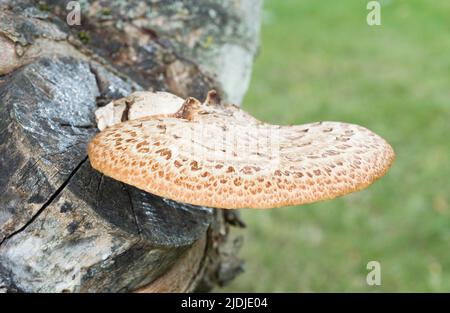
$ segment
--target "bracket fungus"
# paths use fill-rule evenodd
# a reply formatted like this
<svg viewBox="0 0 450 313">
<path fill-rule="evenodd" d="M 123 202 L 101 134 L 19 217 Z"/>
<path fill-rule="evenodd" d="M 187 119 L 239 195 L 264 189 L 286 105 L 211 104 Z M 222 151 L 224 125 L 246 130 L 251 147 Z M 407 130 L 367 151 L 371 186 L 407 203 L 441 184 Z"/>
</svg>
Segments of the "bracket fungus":
<svg viewBox="0 0 450 313">
<path fill-rule="evenodd" d="M 395 158 L 394 149 L 382 138 L 362 126 L 338 122 L 322 122 L 291 126 L 270 125 L 256 119 L 235 105 L 222 104 L 214 91 L 210 91 L 206 100 L 202 103 L 194 98 L 182 99 L 166 93 L 141 92 L 113 102 L 95 115 L 102 131 L 88 145 L 89 160 L 94 168 L 108 176 L 153 194 L 184 203 L 219 208 L 269 208 L 310 203 L 333 198 L 363 189 L 385 174 Z"/>
</svg>

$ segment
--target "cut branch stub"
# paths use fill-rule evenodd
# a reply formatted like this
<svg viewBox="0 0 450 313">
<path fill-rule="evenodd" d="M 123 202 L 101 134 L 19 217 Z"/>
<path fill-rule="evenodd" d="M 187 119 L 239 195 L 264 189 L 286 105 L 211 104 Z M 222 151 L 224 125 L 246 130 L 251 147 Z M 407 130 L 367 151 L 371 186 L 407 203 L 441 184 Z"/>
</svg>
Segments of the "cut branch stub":
<svg viewBox="0 0 450 313">
<path fill-rule="evenodd" d="M 148 116 L 113 125 L 100 133 L 89 143 L 88 152 L 92 166 L 106 175 L 156 195 L 191 204 L 220 208 L 267 208 L 302 204 L 329 199 L 363 189 L 385 174 L 395 158 L 394 150 L 384 139 L 363 127 L 339 122 L 323 122 L 293 126 L 281 126 L 268 124 L 257 120 L 236 106 L 218 104 L 210 95 L 204 104 L 194 98 L 188 98 L 177 112 L 170 114 Z"/>
</svg>

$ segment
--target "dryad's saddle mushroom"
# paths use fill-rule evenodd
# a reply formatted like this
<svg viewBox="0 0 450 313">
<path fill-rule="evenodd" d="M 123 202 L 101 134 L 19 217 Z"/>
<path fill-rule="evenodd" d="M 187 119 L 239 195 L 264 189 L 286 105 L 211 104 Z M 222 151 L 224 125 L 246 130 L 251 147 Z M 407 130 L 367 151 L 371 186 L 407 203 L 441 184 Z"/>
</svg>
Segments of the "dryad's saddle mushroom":
<svg viewBox="0 0 450 313">
<path fill-rule="evenodd" d="M 220 208 L 267 208 L 303 204 L 332 198 L 363 189 L 385 174 L 396 156 L 392 147 L 381 137 L 361 126 L 337 122 L 323 122 L 292 126 L 279 126 L 261 122 L 234 105 L 221 104 L 216 93 L 212 90 L 203 104 L 192 97 L 185 100 L 167 93 L 140 92 L 123 99 L 117 100 L 97 112 L 97 120 L 102 131 L 89 143 L 88 152 L 92 166 L 106 175 L 156 195 L 191 204 Z"/>
</svg>

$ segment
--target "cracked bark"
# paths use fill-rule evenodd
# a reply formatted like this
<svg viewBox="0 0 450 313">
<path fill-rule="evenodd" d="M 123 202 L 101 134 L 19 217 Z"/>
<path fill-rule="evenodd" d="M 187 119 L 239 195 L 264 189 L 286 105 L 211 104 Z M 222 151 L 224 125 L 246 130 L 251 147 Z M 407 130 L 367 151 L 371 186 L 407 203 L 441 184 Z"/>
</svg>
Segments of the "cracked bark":
<svg viewBox="0 0 450 313">
<path fill-rule="evenodd" d="M 245 52 L 241 66 L 248 69 L 248 56 L 253 57 L 257 47 L 257 26 L 252 31 L 250 25 L 259 21 L 254 18 L 249 25 L 248 3 L 252 2 L 257 13 L 259 1 L 250 1 L 240 5 L 235 2 L 207 0 L 201 5 L 194 1 L 179 2 L 169 1 L 162 7 L 159 1 L 108 1 L 87 1 L 88 6 L 83 8 L 83 26 L 71 28 L 65 24 L 65 1 L 40 1 L 39 9 L 33 1 L 0 1 L 0 291 L 51 292 L 206 291 L 218 285 L 222 286 L 242 270 L 242 263 L 236 256 L 242 240 L 230 236 L 230 225 L 240 226 L 244 225 L 235 213 L 183 204 L 154 196 L 103 176 L 91 168 L 86 158 L 86 144 L 96 131 L 93 111 L 98 107 L 137 90 L 167 90 L 184 97 L 189 95 L 203 98 L 209 88 L 216 88 L 228 99 L 243 97 L 241 89 L 237 94 L 230 86 L 230 80 L 249 79 L 246 70 L 222 76 L 223 63 L 211 62 L 210 57 L 223 55 L 223 48 L 232 46 Z M 208 49 L 201 49 L 208 36 L 216 38 Z M 89 42 L 82 43 L 80 33 L 88 34 Z M 181 30 L 187 33 L 180 39 L 175 33 Z M 226 33 L 221 35 L 218 22 Z"/>
</svg>

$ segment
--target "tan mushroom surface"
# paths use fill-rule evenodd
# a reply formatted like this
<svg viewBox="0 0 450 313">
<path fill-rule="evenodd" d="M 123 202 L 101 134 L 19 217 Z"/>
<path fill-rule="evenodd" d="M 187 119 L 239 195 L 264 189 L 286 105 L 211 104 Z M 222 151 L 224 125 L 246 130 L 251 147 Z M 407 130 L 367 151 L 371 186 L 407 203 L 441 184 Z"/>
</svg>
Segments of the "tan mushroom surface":
<svg viewBox="0 0 450 313">
<path fill-rule="evenodd" d="M 338 122 L 322 122 L 291 126 L 272 125 L 257 120 L 237 106 L 220 104 L 214 92 L 210 92 L 206 101 L 202 103 L 194 98 L 189 98 L 179 107 L 172 105 L 173 113 L 168 110 L 152 111 L 164 113 L 134 119 L 109 126 L 94 137 L 88 147 L 89 160 L 94 168 L 108 176 L 153 194 L 180 202 L 218 208 L 269 208 L 310 203 L 333 198 L 363 189 L 385 174 L 395 158 L 394 150 L 384 139 L 362 126 Z"/>
</svg>

